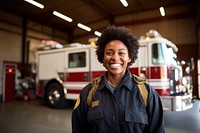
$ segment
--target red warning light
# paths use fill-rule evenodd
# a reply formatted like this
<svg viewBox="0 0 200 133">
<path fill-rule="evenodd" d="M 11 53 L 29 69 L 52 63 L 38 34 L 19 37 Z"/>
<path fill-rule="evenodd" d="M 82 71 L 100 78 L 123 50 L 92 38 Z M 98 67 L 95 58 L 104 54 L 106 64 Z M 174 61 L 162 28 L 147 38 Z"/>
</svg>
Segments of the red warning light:
<svg viewBox="0 0 200 133">
<path fill-rule="evenodd" d="M 45 40 L 40 41 L 43 43 L 44 43 L 47 41 Z"/>
</svg>

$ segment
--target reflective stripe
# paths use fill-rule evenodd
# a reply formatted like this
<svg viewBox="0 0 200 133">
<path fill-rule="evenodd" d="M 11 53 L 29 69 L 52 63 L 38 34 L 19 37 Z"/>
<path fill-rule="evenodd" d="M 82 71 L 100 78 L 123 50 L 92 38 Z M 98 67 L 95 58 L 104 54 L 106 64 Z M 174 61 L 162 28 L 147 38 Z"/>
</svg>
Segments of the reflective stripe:
<svg viewBox="0 0 200 133">
<path fill-rule="evenodd" d="M 65 88 L 70 89 L 68 88 L 76 90 L 80 90 L 90 82 L 64 82 L 63 84 Z"/>
<path fill-rule="evenodd" d="M 80 94 L 79 96 L 73 109 L 74 110 L 79 106 L 80 102 Z"/>
</svg>

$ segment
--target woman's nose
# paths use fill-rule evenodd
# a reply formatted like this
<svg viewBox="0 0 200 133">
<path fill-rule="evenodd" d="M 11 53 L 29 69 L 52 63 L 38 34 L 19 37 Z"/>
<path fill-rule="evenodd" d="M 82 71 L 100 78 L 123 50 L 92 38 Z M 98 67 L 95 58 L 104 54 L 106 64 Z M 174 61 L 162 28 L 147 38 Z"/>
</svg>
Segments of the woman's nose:
<svg viewBox="0 0 200 133">
<path fill-rule="evenodd" d="M 112 56 L 112 60 L 116 60 L 119 59 L 119 55 L 116 53 Z"/>
</svg>

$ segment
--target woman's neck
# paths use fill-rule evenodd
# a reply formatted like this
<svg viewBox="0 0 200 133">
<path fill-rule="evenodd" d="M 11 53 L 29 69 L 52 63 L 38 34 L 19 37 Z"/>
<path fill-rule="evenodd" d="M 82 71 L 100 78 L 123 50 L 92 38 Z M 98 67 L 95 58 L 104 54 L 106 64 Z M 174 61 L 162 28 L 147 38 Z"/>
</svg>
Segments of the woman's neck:
<svg viewBox="0 0 200 133">
<path fill-rule="evenodd" d="M 108 74 L 108 78 L 107 76 L 108 82 L 110 82 L 112 85 L 117 86 L 121 83 L 121 82 L 123 78 L 124 75 L 113 75 L 109 73 Z"/>
</svg>

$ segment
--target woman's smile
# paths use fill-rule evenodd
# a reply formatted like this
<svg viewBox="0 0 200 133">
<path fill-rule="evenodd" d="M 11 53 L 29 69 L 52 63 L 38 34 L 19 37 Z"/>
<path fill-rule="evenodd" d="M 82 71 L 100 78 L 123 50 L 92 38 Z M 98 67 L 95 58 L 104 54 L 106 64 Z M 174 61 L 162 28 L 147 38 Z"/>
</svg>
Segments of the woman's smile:
<svg viewBox="0 0 200 133">
<path fill-rule="evenodd" d="M 122 64 L 118 63 L 110 63 L 110 67 L 114 69 L 121 68 L 122 66 Z"/>
</svg>

